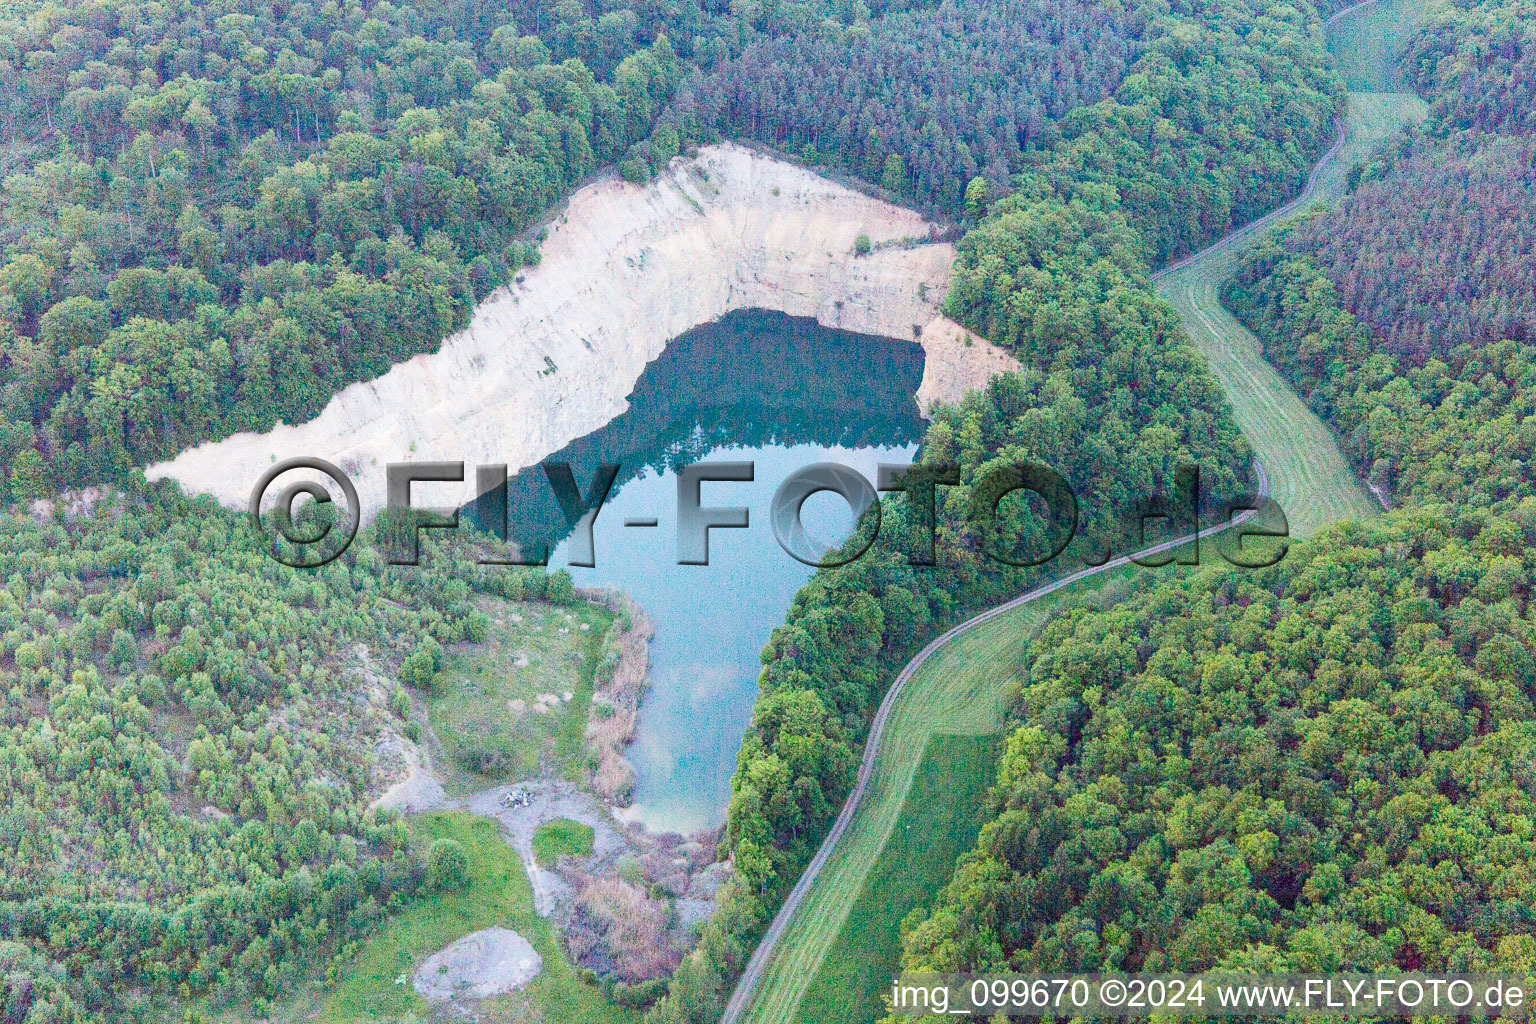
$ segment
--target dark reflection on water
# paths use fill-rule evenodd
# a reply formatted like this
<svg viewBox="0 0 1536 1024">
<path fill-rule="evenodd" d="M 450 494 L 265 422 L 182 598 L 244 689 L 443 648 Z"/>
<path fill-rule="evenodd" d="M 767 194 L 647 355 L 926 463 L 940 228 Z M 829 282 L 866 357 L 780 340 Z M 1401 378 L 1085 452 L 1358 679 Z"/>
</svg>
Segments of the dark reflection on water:
<svg viewBox="0 0 1536 1024">
<path fill-rule="evenodd" d="M 836 461 L 855 467 L 873 481 L 877 462 L 903 461 L 913 453 L 924 428 L 914 397 L 923 372 L 923 352 L 916 344 L 828 330 L 808 321 L 762 311 L 738 313 L 680 336 L 642 374 L 621 416 L 549 457 L 571 464 L 584 494 L 598 464 L 618 463 L 621 471 L 594 528 L 595 569 L 569 568 L 578 586 L 616 586 L 636 599 L 653 619 L 652 689 L 642 709 L 639 735 L 627 754 L 638 770 L 635 814 L 651 828 L 688 830 L 722 821 L 739 742 L 750 718 L 761 649 L 811 570 L 780 550 L 767 521 L 774 488 L 790 473 L 815 461 Z M 711 531 L 709 566 L 677 566 L 675 537 L 676 469 L 701 460 L 752 460 L 758 464 L 754 483 L 704 483 L 703 505 L 749 507 L 749 529 Z M 564 522 L 543 471 L 536 467 L 508 481 L 509 536 L 527 551 L 552 546 L 551 568 L 567 566 Z M 820 495 L 807 502 L 803 518 L 812 537 L 830 543 L 852 528 L 846 508 L 835 496 Z M 624 527 L 629 518 L 655 518 L 656 528 Z M 469 508 L 470 517 L 483 523 L 488 506 L 482 500 Z"/>
</svg>

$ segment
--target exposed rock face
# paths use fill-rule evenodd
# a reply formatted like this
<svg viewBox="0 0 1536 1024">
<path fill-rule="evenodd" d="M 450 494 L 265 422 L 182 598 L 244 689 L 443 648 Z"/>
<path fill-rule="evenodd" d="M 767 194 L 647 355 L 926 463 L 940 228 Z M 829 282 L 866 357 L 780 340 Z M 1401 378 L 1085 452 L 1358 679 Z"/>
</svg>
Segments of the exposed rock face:
<svg viewBox="0 0 1536 1024">
<path fill-rule="evenodd" d="M 675 336 L 736 309 L 763 308 L 814 318 L 825 326 L 921 342 L 929 354 L 919 401 L 925 410 L 936 400 L 952 400 L 1015 362 L 1009 356 L 940 316 L 955 253 L 951 244 L 928 241 L 933 229 L 919 214 L 860 194 L 795 165 L 730 145 L 707 147 L 644 187 L 607 179 L 582 188 L 548 229 L 541 263 L 481 303 L 467 329 L 445 340 L 439 352 L 417 356 L 375 380 L 345 388 L 309 423 L 202 445 L 146 471 L 151 480 L 167 476 L 237 507 L 273 462 L 300 455 L 327 458 L 352 476 L 369 519 L 383 507 L 386 464 L 406 460 L 463 460 L 470 478 L 478 463 L 506 463 L 514 473 L 619 416 L 641 371 Z M 472 478 L 457 490 L 424 492 L 433 504 L 472 496 Z M 867 255 L 854 252 L 860 234 L 874 243 Z"/>
<path fill-rule="evenodd" d="M 427 959 L 416 972 L 412 986 L 424 998 L 433 1003 L 457 999 L 480 1000 L 507 994 L 525 985 L 539 974 L 542 968 L 542 957 L 530 944 L 516 932 L 500 927 L 492 927 L 463 937 Z"/>
<path fill-rule="evenodd" d="M 924 374 L 916 397 L 920 408 L 926 417 L 937 402 L 956 402 L 968 391 L 984 387 L 991 378 L 1002 373 L 1020 370 L 1021 366 L 1011 354 L 970 332 L 954 321 L 940 316 L 924 328 L 920 340 L 925 352 Z"/>
</svg>

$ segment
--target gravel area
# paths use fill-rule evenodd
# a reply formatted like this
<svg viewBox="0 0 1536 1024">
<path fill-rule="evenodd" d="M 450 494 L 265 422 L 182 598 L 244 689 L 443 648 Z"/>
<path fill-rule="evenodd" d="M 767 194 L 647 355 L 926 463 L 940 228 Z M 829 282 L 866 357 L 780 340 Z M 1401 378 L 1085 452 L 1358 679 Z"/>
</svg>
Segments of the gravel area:
<svg viewBox="0 0 1536 1024">
<path fill-rule="evenodd" d="M 415 990 L 429 1002 L 436 1003 L 460 999 L 480 1000 L 505 995 L 531 982 L 542 971 L 542 959 L 529 943 L 515 931 L 499 927 L 492 927 L 465 936 L 427 959 L 416 972 L 413 983 Z"/>
</svg>

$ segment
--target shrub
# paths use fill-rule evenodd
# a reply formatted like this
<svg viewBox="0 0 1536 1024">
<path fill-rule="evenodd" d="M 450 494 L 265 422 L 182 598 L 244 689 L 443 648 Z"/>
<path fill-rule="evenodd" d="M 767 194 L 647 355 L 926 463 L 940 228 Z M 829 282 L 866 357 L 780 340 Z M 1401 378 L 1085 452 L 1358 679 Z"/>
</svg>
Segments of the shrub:
<svg viewBox="0 0 1536 1024">
<path fill-rule="evenodd" d="M 461 844 L 451 839 L 437 839 L 431 845 L 428 856 L 426 881 L 429 888 L 437 889 L 460 890 L 467 888 L 470 882 L 467 854 Z"/>
<path fill-rule="evenodd" d="M 574 604 L 577 598 L 573 581 L 569 573 L 562 569 L 548 576 L 547 580 L 545 596 L 548 601 L 555 604 L 566 605 Z"/>
<path fill-rule="evenodd" d="M 666 992 L 667 981 L 663 978 L 656 978 L 633 983 L 618 982 L 613 986 L 612 995 L 614 1002 L 628 1009 L 639 1010 L 647 1009 L 659 1000 Z"/>
<path fill-rule="evenodd" d="M 505 740 L 500 737 L 476 737 L 464 741 L 458 760 L 469 771 L 488 778 L 500 777 L 509 771 L 514 763 L 511 753 L 506 749 Z"/>
<path fill-rule="evenodd" d="M 423 640 L 401 665 L 399 673 L 400 681 L 405 684 L 423 689 L 430 689 L 433 678 L 442 667 L 442 647 L 430 636 Z"/>
</svg>

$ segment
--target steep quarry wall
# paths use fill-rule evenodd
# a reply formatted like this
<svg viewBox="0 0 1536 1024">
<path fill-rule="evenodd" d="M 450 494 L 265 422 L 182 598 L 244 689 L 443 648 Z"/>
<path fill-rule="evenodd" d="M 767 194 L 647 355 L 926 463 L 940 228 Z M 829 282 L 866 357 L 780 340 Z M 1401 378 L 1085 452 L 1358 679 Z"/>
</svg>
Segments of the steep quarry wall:
<svg viewBox="0 0 1536 1024">
<path fill-rule="evenodd" d="M 643 187 L 608 179 L 580 189 L 549 227 L 541 263 L 479 305 L 468 328 L 446 339 L 438 352 L 415 357 L 374 380 L 347 387 L 310 422 L 204 444 L 147 470 L 150 479 L 169 477 L 232 506 L 244 505 L 254 484 L 273 462 L 300 455 L 330 460 L 352 476 L 368 518 L 384 507 L 384 467 L 393 460 L 463 460 L 470 478 L 475 464 L 505 462 L 514 473 L 619 416 L 643 367 L 681 333 L 737 309 L 762 308 L 813 318 L 828 327 L 918 341 L 926 348 L 926 368 L 918 399 L 925 412 L 937 400 L 952 400 L 1015 364 L 1010 356 L 939 315 L 955 254 L 950 244 L 930 242 L 931 226 L 919 214 L 860 194 L 794 165 L 731 144 L 704 148 Z M 861 233 L 874 243 L 867 255 L 854 252 Z"/>
</svg>

